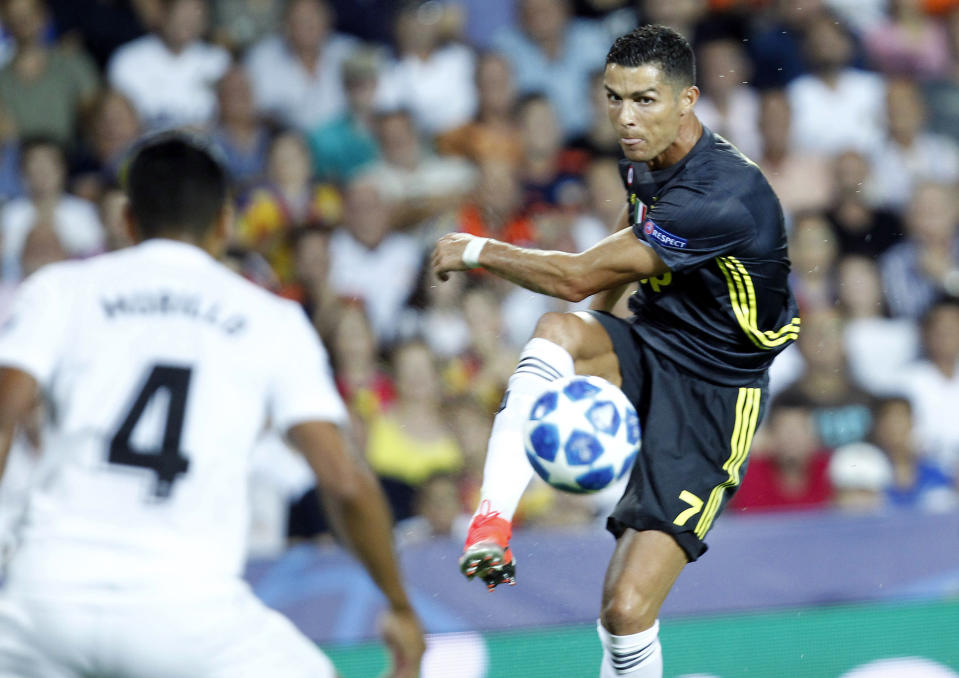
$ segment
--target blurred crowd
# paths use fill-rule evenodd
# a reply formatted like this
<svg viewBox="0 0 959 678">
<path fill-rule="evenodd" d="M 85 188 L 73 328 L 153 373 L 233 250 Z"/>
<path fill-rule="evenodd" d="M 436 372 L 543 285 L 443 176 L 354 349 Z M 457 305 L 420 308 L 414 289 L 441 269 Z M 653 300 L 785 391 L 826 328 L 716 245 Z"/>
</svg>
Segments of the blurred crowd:
<svg viewBox="0 0 959 678">
<path fill-rule="evenodd" d="M 389 491 L 402 541 L 461 533 L 476 502 L 489 427 L 517 357 L 541 312 L 582 308 L 527 292 L 479 271 L 437 282 L 425 265 L 433 242 L 442 232 L 461 231 L 532 247 L 579 251 L 607 236 L 624 203 L 617 138 L 608 121 L 601 72 L 612 39 L 642 23 L 668 23 L 690 39 L 698 55 L 699 115 L 704 124 L 728 138 L 761 167 L 783 202 L 789 231 L 794 287 L 804 317 L 801 338 L 774 363 L 768 412 L 732 512 L 836 507 L 848 511 L 953 510 L 959 503 L 959 266 L 959 3 L 951 0 L 1 0 L 0 24 L 0 317 L 19 281 L 44 264 L 127 246 L 120 179 L 124 154 L 142 133 L 172 127 L 192 127 L 210 135 L 232 177 L 237 222 L 227 261 L 242 275 L 303 305 L 329 350 L 341 392 L 351 411 L 356 442 Z M 327 531 L 306 471 L 276 436 L 264 434 L 252 479 L 254 552 L 273 553 L 293 538 L 313 538 Z M 519 518 L 526 525 L 586 524 L 599 519 L 616 493 L 584 499 L 537 487 L 526 496 Z M 1 514 L 25 487 L 41 440 L 29 426 L 19 441 L 0 495 Z"/>
</svg>

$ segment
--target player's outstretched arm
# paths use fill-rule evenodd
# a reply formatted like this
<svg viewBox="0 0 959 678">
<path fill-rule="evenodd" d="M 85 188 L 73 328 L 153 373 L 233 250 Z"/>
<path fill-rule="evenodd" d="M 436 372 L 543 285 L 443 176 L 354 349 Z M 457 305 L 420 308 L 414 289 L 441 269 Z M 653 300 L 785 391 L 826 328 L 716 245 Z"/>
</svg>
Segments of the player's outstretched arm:
<svg viewBox="0 0 959 678">
<path fill-rule="evenodd" d="M 438 240 L 433 252 L 431 262 L 434 274 L 441 280 L 446 280 L 450 272 L 471 269 L 476 264 L 496 275 L 531 290 L 570 301 L 577 302 L 601 291 L 610 290 L 640 279 L 665 273 L 669 269 L 654 250 L 636 237 L 630 227 L 618 231 L 584 252 L 575 254 L 556 251 L 522 248 L 492 239 L 487 240 L 477 253 L 475 244 L 466 249 L 477 238 L 468 234 L 456 233 L 446 234 Z"/>
<path fill-rule="evenodd" d="M 390 608 L 382 620 L 381 632 L 393 658 L 393 678 L 416 678 L 425 644 L 419 621 L 409 601 L 399 573 L 399 568 L 392 546 L 392 518 L 387 503 L 377 479 L 365 464 L 352 453 L 348 443 L 338 427 L 334 423 L 316 421 L 294 425 L 288 432 L 289 441 L 304 455 L 314 471 L 329 519 L 338 535 L 357 557 L 388 600 Z"/>
<path fill-rule="evenodd" d="M 9 451 L 17 425 L 22 421 L 35 404 L 38 392 L 38 387 L 34 378 L 23 371 L 13 368 L 0 368 L 0 479 L 2 477 Z"/>
</svg>

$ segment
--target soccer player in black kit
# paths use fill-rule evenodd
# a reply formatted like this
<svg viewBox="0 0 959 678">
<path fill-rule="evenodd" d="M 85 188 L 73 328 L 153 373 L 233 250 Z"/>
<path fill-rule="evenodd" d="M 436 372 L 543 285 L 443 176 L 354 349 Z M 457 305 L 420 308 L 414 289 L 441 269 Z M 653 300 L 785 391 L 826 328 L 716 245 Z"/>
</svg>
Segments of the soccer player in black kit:
<svg viewBox="0 0 959 678">
<path fill-rule="evenodd" d="M 774 357 L 798 336 L 800 320 L 788 283 L 787 244 L 781 205 L 757 166 L 726 141 L 701 125 L 693 110 L 698 97 L 693 52 L 684 37 L 664 26 L 645 26 L 617 39 L 607 55 L 605 74 L 609 116 L 625 156 L 620 168 L 629 197 L 616 232 L 589 250 L 576 254 L 528 249 L 459 233 L 443 235 L 436 244 L 431 263 L 438 278 L 477 266 L 531 290 L 576 302 L 595 294 L 591 312 L 543 314 L 510 380 L 490 437 L 480 506 L 472 521 L 460 565 L 467 578 L 480 577 L 490 589 L 501 583 L 515 583 L 515 561 L 508 545 L 513 512 L 532 474 L 523 452 L 522 426 L 534 400 L 550 381 L 577 373 L 598 375 L 620 386 L 637 408 L 642 426 L 642 447 L 624 495 L 607 521 L 618 542 L 606 573 L 598 631 L 605 651 L 600 676 L 661 677 L 662 663 L 657 617 L 662 603 L 684 566 L 704 554 L 706 534 L 742 479 L 754 431 L 763 414 L 767 398 L 767 370 Z M 640 282 L 628 305 L 634 315 L 626 321 L 607 313 L 630 282 Z"/>
</svg>

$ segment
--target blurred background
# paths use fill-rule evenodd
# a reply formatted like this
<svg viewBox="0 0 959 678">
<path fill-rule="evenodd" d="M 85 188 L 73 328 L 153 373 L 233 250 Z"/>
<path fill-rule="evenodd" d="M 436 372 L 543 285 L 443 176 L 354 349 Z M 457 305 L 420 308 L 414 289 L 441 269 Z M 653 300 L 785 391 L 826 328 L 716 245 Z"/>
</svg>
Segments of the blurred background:
<svg viewBox="0 0 959 678">
<path fill-rule="evenodd" d="M 668 676 L 958 676 L 959 666 L 959 380 L 959 2 L 945 0 L 1 0 L 0 10 L 0 319 L 21 279 L 45 264 L 127 246 L 119 177 L 123 155 L 140 134 L 174 126 L 208 132 L 232 175 L 237 224 L 227 260 L 242 275 L 303 305 L 328 349 L 353 420 L 353 434 L 390 495 L 405 574 L 431 637 L 424 677 L 595 676 L 601 650 L 594 631 L 602 574 L 614 543 L 602 528 L 617 491 L 583 499 L 534 484 L 523 501 L 514 539 L 520 585 L 492 594 L 460 577 L 455 564 L 480 485 L 487 431 L 517 357 L 541 312 L 575 308 L 476 272 L 437 282 L 425 267 L 434 240 L 444 232 L 461 231 L 527 246 L 579 252 L 606 236 L 624 204 L 617 139 L 606 117 L 601 69 L 613 38 L 643 23 L 667 23 L 690 39 L 698 55 L 699 117 L 760 165 L 785 207 L 803 334 L 772 366 L 772 405 L 756 440 L 743 486 L 710 537 L 711 554 L 685 572 L 664 608 L 662 636 Z M 330 537 L 305 465 L 269 432 L 254 453 L 249 579 L 265 602 L 283 611 L 331 654 L 345 678 L 378 675 L 386 657 L 373 643 L 379 600 L 373 587 Z M 35 425 L 18 438 L 0 489 L 0 535 L 8 539 L 31 483 L 42 442 Z"/>
</svg>

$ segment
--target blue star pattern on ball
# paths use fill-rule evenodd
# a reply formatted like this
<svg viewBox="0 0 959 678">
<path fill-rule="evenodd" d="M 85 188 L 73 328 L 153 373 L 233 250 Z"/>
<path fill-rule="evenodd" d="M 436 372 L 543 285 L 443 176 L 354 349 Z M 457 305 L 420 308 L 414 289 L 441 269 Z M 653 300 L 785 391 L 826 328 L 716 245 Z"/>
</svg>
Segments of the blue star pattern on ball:
<svg viewBox="0 0 959 678">
<path fill-rule="evenodd" d="M 527 456 L 536 473 L 552 486 L 563 491 L 582 493 L 599 491 L 629 473 L 637 457 L 641 438 L 640 422 L 635 409 L 620 389 L 600 377 L 577 375 L 553 382 L 534 404 L 524 430 L 524 443 Z"/>
</svg>

